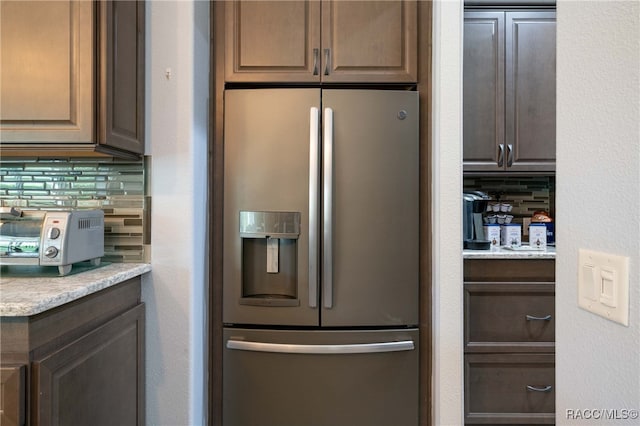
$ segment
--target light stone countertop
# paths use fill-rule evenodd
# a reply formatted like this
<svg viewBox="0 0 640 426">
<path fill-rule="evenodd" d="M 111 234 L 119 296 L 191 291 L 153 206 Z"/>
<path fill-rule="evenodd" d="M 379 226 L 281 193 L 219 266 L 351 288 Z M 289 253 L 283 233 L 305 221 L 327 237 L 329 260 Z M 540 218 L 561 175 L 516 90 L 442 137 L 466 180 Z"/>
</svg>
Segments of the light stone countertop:
<svg viewBox="0 0 640 426">
<path fill-rule="evenodd" d="M 31 276 L 27 273 L 6 273 L 4 267 L 0 276 L 0 316 L 13 317 L 32 316 L 96 292 L 151 271 L 151 265 L 138 263 L 111 263 L 86 271 L 61 277 L 57 276 Z"/>
<path fill-rule="evenodd" d="M 463 249 L 463 259 L 555 259 L 556 255 L 556 251 L 555 247 L 547 247 L 546 250 L 535 250 L 535 249 L 523 251 L 512 250 L 502 247 L 500 247 L 497 251 L 485 250 L 475 250 Z"/>
</svg>

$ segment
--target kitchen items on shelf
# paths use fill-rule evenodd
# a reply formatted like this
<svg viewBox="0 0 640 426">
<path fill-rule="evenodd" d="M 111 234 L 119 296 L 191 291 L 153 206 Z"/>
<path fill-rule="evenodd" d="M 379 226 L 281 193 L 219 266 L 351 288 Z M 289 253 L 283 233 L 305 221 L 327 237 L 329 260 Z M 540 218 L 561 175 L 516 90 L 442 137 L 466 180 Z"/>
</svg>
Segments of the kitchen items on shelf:
<svg viewBox="0 0 640 426">
<path fill-rule="evenodd" d="M 532 248 L 546 249 L 547 243 L 547 229 L 544 223 L 531 223 L 529 226 L 529 241 Z"/>
<path fill-rule="evenodd" d="M 509 224 L 504 224 L 500 226 L 500 237 L 501 235 L 500 244 L 504 246 L 518 247 L 522 245 L 522 230 L 520 224 L 511 223 Z"/>
<path fill-rule="evenodd" d="M 540 223 L 545 225 L 546 231 L 546 244 L 555 244 L 555 232 L 553 219 L 550 216 L 546 211 L 537 211 L 533 214 L 531 222 L 534 223 Z"/>
</svg>

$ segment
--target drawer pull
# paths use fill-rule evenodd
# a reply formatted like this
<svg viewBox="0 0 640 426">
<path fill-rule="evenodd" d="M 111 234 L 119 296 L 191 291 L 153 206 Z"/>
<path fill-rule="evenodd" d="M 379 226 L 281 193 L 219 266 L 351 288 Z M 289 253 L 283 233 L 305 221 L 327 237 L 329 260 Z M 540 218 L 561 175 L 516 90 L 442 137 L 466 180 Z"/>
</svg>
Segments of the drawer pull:
<svg viewBox="0 0 640 426">
<path fill-rule="evenodd" d="M 543 317 L 538 317 L 530 315 L 526 315 L 526 320 L 529 321 L 535 320 L 538 321 L 550 321 L 552 317 L 550 314 Z"/>
<path fill-rule="evenodd" d="M 526 387 L 528 391 L 543 392 L 549 392 L 552 390 L 552 386 L 550 385 L 545 386 L 543 387 L 539 387 L 527 385 Z"/>
</svg>

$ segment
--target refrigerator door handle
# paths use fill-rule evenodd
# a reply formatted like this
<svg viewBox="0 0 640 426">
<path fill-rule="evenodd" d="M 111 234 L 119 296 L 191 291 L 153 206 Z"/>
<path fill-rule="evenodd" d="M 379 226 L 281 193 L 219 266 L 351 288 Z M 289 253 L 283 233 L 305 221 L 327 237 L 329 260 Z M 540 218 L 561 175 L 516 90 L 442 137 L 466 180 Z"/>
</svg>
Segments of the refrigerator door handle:
<svg viewBox="0 0 640 426">
<path fill-rule="evenodd" d="M 333 291 L 332 276 L 332 230 L 333 166 L 333 112 L 332 108 L 325 108 L 324 111 L 323 170 L 323 272 L 322 276 L 323 282 L 323 302 L 325 308 L 332 308 Z"/>
<path fill-rule="evenodd" d="M 408 351 L 416 349 L 412 340 L 372 343 L 360 344 L 347 344 L 327 345 L 323 344 L 317 345 L 268 343 L 229 339 L 226 345 L 227 349 L 260 352 L 266 352 L 277 353 L 335 355 L 345 354 L 378 353 Z"/>
<path fill-rule="evenodd" d="M 308 303 L 310 308 L 317 308 L 318 301 L 318 279 L 319 243 L 318 234 L 319 230 L 318 221 L 319 208 L 318 204 L 319 200 L 319 111 L 318 107 L 310 107 L 310 114 L 309 179 L 309 279 L 308 277 L 309 297 Z"/>
</svg>

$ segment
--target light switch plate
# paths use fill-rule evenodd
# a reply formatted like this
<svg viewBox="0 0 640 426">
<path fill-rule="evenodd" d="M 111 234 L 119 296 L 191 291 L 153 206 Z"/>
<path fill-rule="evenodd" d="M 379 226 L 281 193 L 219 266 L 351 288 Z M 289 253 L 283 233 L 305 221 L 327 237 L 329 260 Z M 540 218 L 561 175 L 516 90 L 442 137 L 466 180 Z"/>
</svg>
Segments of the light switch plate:
<svg viewBox="0 0 640 426">
<path fill-rule="evenodd" d="M 613 321 L 628 326 L 629 304 L 629 257 L 593 251 L 580 248 L 579 253 L 578 278 L 578 303 L 579 307 Z"/>
</svg>

